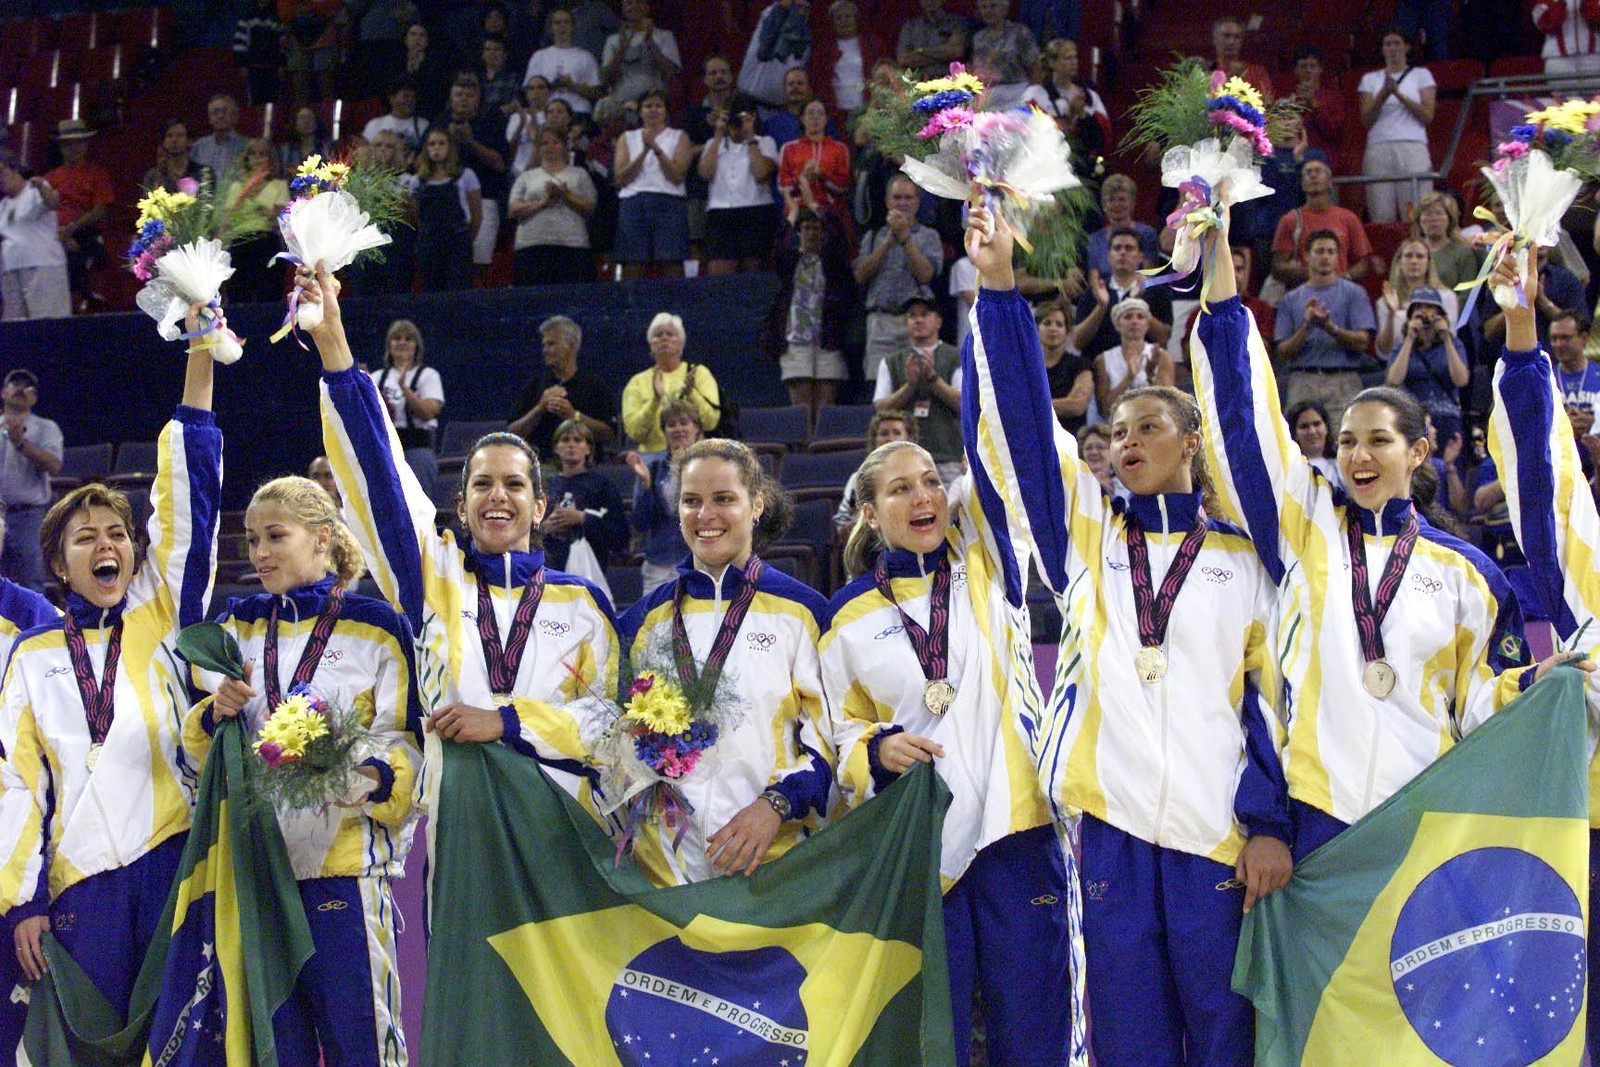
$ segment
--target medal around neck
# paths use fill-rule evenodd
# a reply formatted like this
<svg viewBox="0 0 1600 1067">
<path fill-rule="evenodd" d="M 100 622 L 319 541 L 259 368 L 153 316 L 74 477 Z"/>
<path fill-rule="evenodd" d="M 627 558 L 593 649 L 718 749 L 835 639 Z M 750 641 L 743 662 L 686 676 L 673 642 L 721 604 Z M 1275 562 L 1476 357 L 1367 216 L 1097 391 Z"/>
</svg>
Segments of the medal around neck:
<svg viewBox="0 0 1600 1067">
<path fill-rule="evenodd" d="M 1155 646 L 1143 646 L 1136 653 L 1134 659 L 1135 670 L 1141 681 L 1147 685 L 1156 683 L 1165 677 L 1168 667 L 1167 655 L 1162 648 Z"/>
<path fill-rule="evenodd" d="M 1385 699 L 1393 690 L 1396 683 L 1396 674 L 1392 666 L 1382 659 L 1367 662 L 1362 674 L 1362 687 L 1370 695 L 1377 699 Z"/>
<path fill-rule="evenodd" d="M 90 746 L 85 758 L 85 764 L 86 770 L 92 774 L 96 768 L 104 745 L 100 743 L 95 743 Z"/>
<path fill-rule="evenodd" d="M 927 711 L 936 716 L 945 714 L 953 703 L 956 696 L 956 689 L 947 679 L 929 680 L 925 686 L 923 702 Z"/>
</svg>

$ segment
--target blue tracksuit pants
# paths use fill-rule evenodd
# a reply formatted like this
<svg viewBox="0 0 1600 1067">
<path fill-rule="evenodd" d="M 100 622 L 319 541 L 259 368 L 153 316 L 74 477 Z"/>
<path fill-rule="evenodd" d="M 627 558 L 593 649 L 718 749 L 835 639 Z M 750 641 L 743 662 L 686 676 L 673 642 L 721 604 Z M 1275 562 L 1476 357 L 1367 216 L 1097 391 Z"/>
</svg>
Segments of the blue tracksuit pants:
<svg viewBox="0 0 1600 1067">
<path fill-rule="evenodd" d="M 137 976 L 160 923 L 180 863 L 187 833 L 178 833 L 127 866 L 93 875 L 63 891 L 51 905 L 51 931 L 114 1009 L 125 1016 Z"/>
<path fill-rule="evenodd" d="M 1254 1014 L 1249 1001 L 1231 991 L 1231 979 L 1242 916 L 1244 893 L 1231 867 L 1191 854 L 1159 847 L 1087 815 L 1082 820 L 1081 878 L 1084 892 L 1084 926 L 1091 1043 L 1098 1062 L 1113 1067 L 1248 1067 L 1254 1062 Z"/>
<path fill-rule="evenodd" d="M 1071 990 L 1066 871 L 1061 845 L 1053 827 L 1045 826 L 1008 835 L 981 850 L 960 880 L 944 896 L 943 903 L 952 1009 L 958 1065 L 966 1067 L 970 1060 L 972 1007 L 975 988 L 982 994 L 989 1062 L 996 1067 L 1048 1067 L 1069 1062 L 1071 1028 Z"/>
<path fill-rule="evenodd" d="M 329 877 L 298 882 L 315 949 L 299 975 L 294 991 L 272 1018 L 280 1067 L 405 1067 L 406 1049 L 400 1021 L 400 990 L 396 951 L 397 919 L 386 878 Z"/>
</svg>

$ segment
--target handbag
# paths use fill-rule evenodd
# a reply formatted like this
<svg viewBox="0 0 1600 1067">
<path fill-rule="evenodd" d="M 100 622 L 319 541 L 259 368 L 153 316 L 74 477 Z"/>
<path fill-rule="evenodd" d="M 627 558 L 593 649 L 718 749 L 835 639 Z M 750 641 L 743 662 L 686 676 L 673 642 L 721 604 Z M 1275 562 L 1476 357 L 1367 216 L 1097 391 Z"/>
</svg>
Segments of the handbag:
<svg viewBox="0 0 1600 1067">
<path fill-rule="evenodd" d="M 565 571 L 583 578 L 599 588 L 610 601 L 612 595 L 603 567 L 587 538 L 580 536 L 569 543 Z"/>
</svg>

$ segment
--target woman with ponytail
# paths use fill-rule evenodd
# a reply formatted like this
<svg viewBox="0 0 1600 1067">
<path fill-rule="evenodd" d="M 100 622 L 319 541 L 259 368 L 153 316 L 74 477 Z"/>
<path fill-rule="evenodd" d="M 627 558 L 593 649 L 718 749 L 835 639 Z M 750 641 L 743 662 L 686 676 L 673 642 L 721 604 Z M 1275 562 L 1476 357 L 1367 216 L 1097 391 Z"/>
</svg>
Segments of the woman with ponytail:
<svg viewBox="0 0 1600 1067">
<path fill-rule="evenodd" d="M 537 455 L 522 437 L 504 432 L 485 435 L 472 446 L 462 470 L 456 513 L 465 538 L 435 529 L 436 506 L 412 473 L 373 379 L 356 368 L 340 318 L 337 281 L 321 266 L 300 270 L 301 299 L 324 307 L 323 325 L 312 331 L 323 365 L 322 410 L 325 448 L 344 502 L 346 517 L 371 566 L 382 595 L 405 615 L 418 641 L 418 674 L 429 727 L 450 741 L 500 742 L 541 761 L 554 779 L 587 804 L 595 775 L 574 748 L 577 731 L 561 707 L 591 695 L 613 696 L 617 690 L 618 642 L 610 600 L 586 580 L 546 567 L 537 532 L 547 506 Z"/>
<path fill-rule="evenodd" d="M 635 846 L 636 859 L 658 885 L 680 884 L 732 873 L 751 874 L 762 861 L 779 856 L 824 822 L 832 785 L 834 756 L 822 723 L 822 691 L 817 650 L 827 603 L 814 590 L 764 563 L 757 552 L 784 533 L 792 517 L 792 501 L 762 470 L 754 454 L 740 442 L 712 438 L 691 445 L 675 459 L 678 523 L 691 554 L 679 565 L 676 579 L 656 588 L 623 616 L 621 628 L 636 661 L 655 663 L 687 660 L 697 677 L 720 672 L 742 700 L 743 716 L 719 737 L 708 760 L 678 783 L 690 810 L 688 830 L 675 848 L 673 829 L 657 824 L 640 833 Z"/>
<path fill-rule="evenodd" d="M 1272 586 L 1246 537 L 1221 521 L 1209 501 L 1198 411 L 1190 398 L 1166 386 L 1125 391 L 1111 410 L 1110 462 L 1128 497 L 1109 497 L 1054 416 L 1044 358 L 1029 307 L 1014 288 L 1011 235 L 985 209 L 971 210 L 967 245 L 981 279 L 963 398 L 963 424 L 977 502 L 996 520 L 998 550 L 1019 577 L 1027 574 L 1021 537 L 1055 595 L 1064 620 L 1055 686 L 1034 746 L 1044 789 L 1060 820 L 1081 811 L 1082 925 L 1095 1054 L 1101 1063 L 1248 1065 L 1254 1061 L 1253 1014 L 1249 1001 L 1231 991 L 1230 980 L 1243 912 L 1287 882 L 1291 870 L 1287 802 L 1279 759 L 1277 688 L 1269 639 L 1274 606 Z"/>
<path fill-rule="evenodd" d="M 1273 653 L 1285 676 L 1286 766 L 1297 861 L 1375 808 L 1548 669 L 1552 660 L 1530 667 L 1518 605 L 1502 572 L 1480 551 L 1443 531 L 1413 503 L 1413 477 L 1429 455 L 1425 412 L 1411 395 L 1388 387 L 1363 390 L 1344 411 L 1337 439 L 1337 460 L 1345 489 L 1335 488 L 1304 456 L 1282 418 L 1273 367 L 1252 318 L 1239 302 L 1231 258 L 1216 255 L 1209 313 L 1201 316 L 1190 348 L 1207 449 L 1230 476 L 1217 488 L 1226 516 L 1244 526 L 1280 594 L 1279 647 Z M 1205 240 L 1210 255 L 1226 243 L 1227 214 Z"/>
<path fill-rule="evenodd" d="M 372 754 L 356 769 L 364 788 L 318 812 L 282 809 L 277 813 L 317 950 L 298 976 L 295 991 L 272 1019 L 281 1061 L 287 1064 L 368 1065 L 400 1067 L 407 1061 L 398 999 L 397 918 L 389 881 L 402 875 L 416 820 L 413 792 L 420 765 L 421 716 L 410 626 L 389 604 L 351 591 L 364 570 L 361 547 L 322 488 L 306 478 L 291 476 L 268 481 L 256 491 L 244 516 L 249 555 L 267 592 L 232 601 L 216 620 L 238 641 L 245 663 L 243 682 L 196 670 L 197 683 L 214 694 L 191 708 L 184 727 L 183 745 L 196 765 L 204 763 L 218 721 L 240 715 L 253 736 L 295 686 L 307 686 L 337 709 L 354 711 L 372 734 Z"/>
<path fill-rule="evenodd" d="M 853 579 L 830 603 L 831 627 L 821 645 L 823 684 L 839 758 L 838 783 L 846 804 L 858 807 L 918 762 L 933 762 L 953 794 L 943 825 L 941 868 L 947 950 L 958 1063 L 969 1062 L 974 993 L 981 991 L 990 1061 L 997 1064 L 1067 1063 L 1072 1023 L 1067 865 L 1038 776 L 1010 770 L 1032 766 L 1030 744 L 1041 699 L 1028 655 L 1029 629 L 1020 594 L 1027 561 L 1019 556 L 1009 574 L 978 499 L 967 502 L 959 527 L 951 524 L 951 504 L 931 455 L 911 441 L 883 444 L 867 456 L 856 476 L 859 511 L 846 546 L 846 566 Z"/>
</svg>

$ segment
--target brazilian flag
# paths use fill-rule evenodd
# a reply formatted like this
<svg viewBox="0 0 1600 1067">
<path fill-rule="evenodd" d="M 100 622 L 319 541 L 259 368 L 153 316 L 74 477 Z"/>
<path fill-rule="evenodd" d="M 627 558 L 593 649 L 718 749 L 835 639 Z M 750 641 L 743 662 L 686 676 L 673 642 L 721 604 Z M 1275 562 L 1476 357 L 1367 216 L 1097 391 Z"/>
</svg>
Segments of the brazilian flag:
<svg viewBox="0 0 1600 1067">
<path fill-rule="evenodd" d="M 1257 1059 L 1259 1067 L 1384 1063 L 1385 1067 L 1577 1064 L 1584 1046 L 1589 843 L 1584 675 L 1561 668 L 1533 687 L 1370 814 L 1300 863 L 1288 887 L 1260 902 L 1244 920 L 1232 986 L 1257 1008 Z"/>
<path fill-rule="evenodd" d="M 444 744 L 434 815 L 431 933 L 421 1062 L 433 1067 L 496 1065 L 663 1067 L 808 1067 L 954 1065 L 939 876 L 940 829 L 950 793 L 930 767 L 919 766 L 871 802 L 748 877 L 732 876 L 680 887 L 654 888 L 628 859 L 617 864 L 615 846 L 587 813 L 530 761 L 502 746 Z"/>
<path fill-rule="evenodd" d="M 236 718 L 220 722 L 202 775 L 190 831 L 164 917 L 142 965 L 124 1021 L 61 946 L 47 935 L 48 974 L 33 989 L 24 1044 L 33 1065 L 90 1067 L 275 1067 L 277 1061 L 270 1019 L 292 990 L 300 968 L 313 952 L 310 933 L 275 815 L 262 805 L 248 803 L 239 795 L 245 775 L 247 743 L 243 724 Z"/>
</svg>

